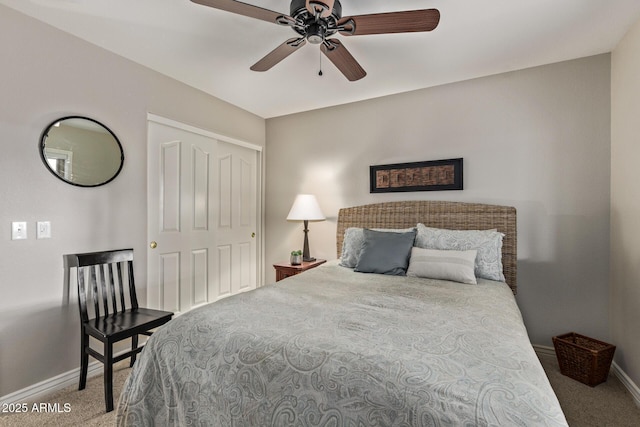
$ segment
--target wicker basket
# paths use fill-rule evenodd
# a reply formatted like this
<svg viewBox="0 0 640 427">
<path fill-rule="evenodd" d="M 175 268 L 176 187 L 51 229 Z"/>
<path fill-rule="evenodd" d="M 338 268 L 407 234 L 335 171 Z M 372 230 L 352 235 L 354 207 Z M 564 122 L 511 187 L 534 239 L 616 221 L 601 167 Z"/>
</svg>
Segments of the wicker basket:
<svg viewBox="0 0 640 427">
<path fill-rule="evenodd" d="M 616 346 L 585 336 L 572 332 L 563 335 L 552 337 L 561 373 L 564 375 L 574 379 L 592 387 L 606 381 L 615 350 Z"/>
</svg>

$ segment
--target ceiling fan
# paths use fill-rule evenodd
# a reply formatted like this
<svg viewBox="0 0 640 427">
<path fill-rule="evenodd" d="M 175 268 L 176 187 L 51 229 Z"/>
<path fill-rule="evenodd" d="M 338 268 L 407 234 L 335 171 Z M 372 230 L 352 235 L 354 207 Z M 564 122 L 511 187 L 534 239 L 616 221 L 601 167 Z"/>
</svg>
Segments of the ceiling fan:
<svg viewBox="0 0 640 427">
<path fill-rule="evenodd" d="M 287 40 L 249 68 L 254 71 L 266 71 L 309 42 L 313 44 L 319 44 L 321 50 L 349 81 L 356 81 L 366 76 L 366 72 L 338 39 L 328 38 L 337 33 L 347 36 L 431 31 L 437 27 L 441 15 L 437 9 L 428 9 L 359 15 L 343 17 L 340 0 L 291 0 L 289 15 L 234 0 L 190 0 L 195 3 L 292 28 L 299 36 Z"/>
</svg>

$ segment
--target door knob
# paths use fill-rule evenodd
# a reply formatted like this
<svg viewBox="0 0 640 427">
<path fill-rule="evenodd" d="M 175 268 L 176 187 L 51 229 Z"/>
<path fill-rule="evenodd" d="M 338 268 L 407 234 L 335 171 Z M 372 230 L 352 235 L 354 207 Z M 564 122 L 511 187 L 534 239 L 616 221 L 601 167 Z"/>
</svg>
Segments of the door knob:
<svg viewBox="0 0 640 427">
<path fill-rule="evenodd" d="M 256 233 L 254 232 L 252 232 L 251 235 L 252 238 L 255 238 Z"/>
<path fill-rule="evenodd" d="M 149 246 L 150 246 L 151 249 L 155 249 L 157 247 L 157 243 L 154 241 L 152 241 Z"/>
</svg>

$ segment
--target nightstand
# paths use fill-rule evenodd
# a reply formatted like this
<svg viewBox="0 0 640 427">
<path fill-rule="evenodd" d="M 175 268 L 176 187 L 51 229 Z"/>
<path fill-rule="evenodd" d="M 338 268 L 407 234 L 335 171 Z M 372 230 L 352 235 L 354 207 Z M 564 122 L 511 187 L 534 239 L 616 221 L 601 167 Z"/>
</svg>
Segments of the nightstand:
<svg viewBox="0 0 640 427">
<path fill-rule="evenodd" d="M 311 262 L 304 262 L 300 265 L 291 265 L 289 262 L 279 263 L 273 265 L 276 271 L 276 281 L 279 281 L 288 277 L 296 275 L 312 268 L 314 268 L 326 262 L 326 260 L 322 259 L 318 259 Z"/>
</svg>

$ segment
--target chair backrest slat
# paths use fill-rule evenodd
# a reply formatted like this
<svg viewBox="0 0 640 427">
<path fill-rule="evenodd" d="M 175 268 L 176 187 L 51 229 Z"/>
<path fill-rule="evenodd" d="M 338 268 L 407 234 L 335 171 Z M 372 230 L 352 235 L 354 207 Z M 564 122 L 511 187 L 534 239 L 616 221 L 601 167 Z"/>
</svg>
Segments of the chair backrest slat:
<svg viewBox="0 0 640 427">
<path fill-rule="evenodd" d="M 125 296 L 124 284 L 123 280 L 121 264 L 119 263 L 115 265 L 117 265 L 117 271 L 119 287 L 120 306 L 123 311 L 125 308 Z M 115 299 L 114 301 L 114 306 L 115 304 Z"/>
<path fill-rule="evenodd" d="M 77 280 L 78 288 L 79 305 L 81 320 L 84 322 L 88 321 L 87 304 L 87 290 L 85 280 L 84 268 L 78 268 Z"/>
<path fill-rule="evenodd" d="M 97 276 L 98 276 L 97 272 L 98 266 L 89 267 L 90 274 L 90 278 L 91 292 L 90 297 L 93 301 L 96 315 L 97 317 L 99 312 L 100 314 L 99 299 L 98 289 Z"/>
<path fill-rule="evenodd" d="M 110 313 L 108 299 L 107 280 L 105 272 L 107 265 L 99 265 L 95 267 L 99 273 L 99 277 L 100 293 L 99 297 L 102 303 L 103 307 L 103 315 L 107 317 Z"/>
<path fill-rule="evenodd" d="M 133 262 L 132 260 L 128 262 L 129 280 L 130 299 L 132 308 L 138 308 L 138 303 L 135 288 L 133 269 Z"/>
<path fill-rule="evenodd" d="M 108 290 L 111 301 L 111 306 L 114 313 L 118 312 L 118 308 L 116 304 L 116 298 L 114 280 L 115 280 L 114 271 L 114 267 L 118 268 L 117 267 L 117 263 L 110 263 L 107 270 L 109 277 L 108 285 Z"/>
</svg>

